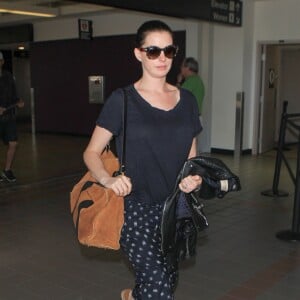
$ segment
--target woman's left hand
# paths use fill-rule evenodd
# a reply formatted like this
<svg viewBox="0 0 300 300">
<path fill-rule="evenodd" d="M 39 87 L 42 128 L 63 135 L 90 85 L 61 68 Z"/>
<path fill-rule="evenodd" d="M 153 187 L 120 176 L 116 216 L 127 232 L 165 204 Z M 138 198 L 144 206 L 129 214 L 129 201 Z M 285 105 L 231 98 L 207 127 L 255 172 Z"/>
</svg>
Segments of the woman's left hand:
<svg viewBox="0 0 300 300">
<path fill-rule="evenodd" d="M 190 175 L 182 179 L 179 185 L 180 190 L 185 193 L 189 193 L 198 188 L 199 188 L 202 182 L 202 178 L 198 175 Z"/>
</svg>

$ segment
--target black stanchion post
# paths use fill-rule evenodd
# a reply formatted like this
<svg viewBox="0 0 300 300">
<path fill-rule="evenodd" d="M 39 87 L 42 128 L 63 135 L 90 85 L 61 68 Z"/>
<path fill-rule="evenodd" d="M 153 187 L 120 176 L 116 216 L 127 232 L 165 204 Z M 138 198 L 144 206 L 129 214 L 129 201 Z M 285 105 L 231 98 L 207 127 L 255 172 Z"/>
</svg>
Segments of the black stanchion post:
<svg viewBox="0 0 300 300">
<path fill-rule="evenodd" d="M 296 173 L 297 171 L 296 179 L 295 198 L 294 208 L 293 219 L 293 224 L 292 229 L 293 231 L 298 233 L 299 235 L 300 229 L 300 134 L 299 135 L 298 152 L 297 167 Z"/>
<path fill-rule="evenodd" d="M 282 231 L 276 234 L 277 238 L 287 241 L 300 241 L 300 134 L 299 132 L 298 149 L 297 159 L 296 180 L 295 192 L 294 201 L 293 220 L 292 225 L 292 230 L 290 230 Z"/>
<path fill-rule="evenodd" d="M 279 191 L 278 188 L 280 176 L 280 173 L 282 161 L 283 150 L 285 142 L 285 136 L 287 121 L 287 109 L 288 101 L 284 101 L 283 106 L 283 111 L 282 111 L 280 128 L 278 146 L 275 165 L 275 169 L 274 173 L 272 189 L 270 190 L 262 191 L 261 194 L 265 196 L 275 197 L 274 196 L 284 197 L 288 196 L 288 193 L 284 191 Z"/>
</svg>

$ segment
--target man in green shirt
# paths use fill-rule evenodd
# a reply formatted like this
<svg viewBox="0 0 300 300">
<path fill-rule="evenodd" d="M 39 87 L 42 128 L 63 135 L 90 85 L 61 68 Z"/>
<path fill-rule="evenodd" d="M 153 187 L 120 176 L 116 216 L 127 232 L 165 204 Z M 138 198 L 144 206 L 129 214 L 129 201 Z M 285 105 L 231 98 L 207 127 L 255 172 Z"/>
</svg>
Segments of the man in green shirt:
<svg viewBox="0 0 300 300">
<path fill-rule="evenodd" d="M 199 110 L 199 118 L 202 126 L 203 126 L 202 115 L 202 106 L 203 100 L 205 93 L 205 88 L 203 82 L 201 78 L 198 74 L 199 68 L 197 60 L 191 57 L 186 57 L 181 66 L 181 71 L 177 78 L 177 85 L 181 87 L 190 91 L 195 97 L 197 101 Z M 197 139 L 197 154 L 200 155 L 202 146 L 201 148 L 200 138 L 198 134 Z"/>
<path fill-rule="evenodd" d="M 199 115 L 201 115 L 202 109 L 202 105 L 205 92 L 205 90 L 203 82 L 201 78 L 198 74 L 198 63 L 194 58 L 190 57 L 186 58 L 185 58 L 181 66 L 181 72 L 178 77 L 178 83 L 181 87 L 186 89 L 190 91 L 196 97 L 198 105 L 199 111 Z"/>
</svg>

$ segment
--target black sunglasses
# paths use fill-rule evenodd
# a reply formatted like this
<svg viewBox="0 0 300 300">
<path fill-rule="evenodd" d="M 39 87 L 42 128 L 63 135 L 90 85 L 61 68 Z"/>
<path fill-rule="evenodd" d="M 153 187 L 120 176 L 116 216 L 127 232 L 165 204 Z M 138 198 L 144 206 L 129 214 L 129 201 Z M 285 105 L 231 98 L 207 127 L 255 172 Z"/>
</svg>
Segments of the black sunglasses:
<svg viewBox="0 0 300 300">
<path fill-rule="evenodd" d="M 143 47 L 139 48 L 140 51 L 144 51 L 149 59 L 155 59 L 159 57 L 161 53 L 161 51 L 163 51 L 165 56 L 170 59 L 174 58 L 176 55 L 178 51 L 178 46 L 173 45 L 169 45 L 163 48 L 160 48 L 156 46 Z"/>
</svg>

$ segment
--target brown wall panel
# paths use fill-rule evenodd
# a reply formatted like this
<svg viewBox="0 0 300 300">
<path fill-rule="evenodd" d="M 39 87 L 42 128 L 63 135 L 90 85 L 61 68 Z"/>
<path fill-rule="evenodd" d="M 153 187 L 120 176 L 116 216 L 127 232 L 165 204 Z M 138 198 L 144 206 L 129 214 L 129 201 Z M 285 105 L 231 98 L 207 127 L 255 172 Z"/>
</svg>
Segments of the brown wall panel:
<svg viewBox="0 0 300 300">
<path fill-rule="evenodd" d="M 86 135 L 91 134 L 97 117 L 101 109 L 101 104 L 88 104 L 88 75 L 105 75 L 105 93 L 106 97 L 116 88 L 125 86 L 137 80 L 141 73 L 141 69 L 133 54 L 134 42 L 134 35 L 123 35 L 97 38 L 91 41 L 85 40 L 66 40 L 32 43 L 31 48 L 31 79 L 35 97 L 36 131 L 43 132 L 64 133 Z M 185 31 L 175 32 L 175 41 L 179 46 L 181 50 L 174 61 L 173 67 L 168 77 L 168 81 L 174 83 L 182 60 L 185 54 Z"/>
</svg>

